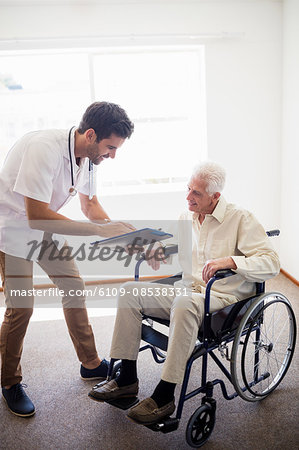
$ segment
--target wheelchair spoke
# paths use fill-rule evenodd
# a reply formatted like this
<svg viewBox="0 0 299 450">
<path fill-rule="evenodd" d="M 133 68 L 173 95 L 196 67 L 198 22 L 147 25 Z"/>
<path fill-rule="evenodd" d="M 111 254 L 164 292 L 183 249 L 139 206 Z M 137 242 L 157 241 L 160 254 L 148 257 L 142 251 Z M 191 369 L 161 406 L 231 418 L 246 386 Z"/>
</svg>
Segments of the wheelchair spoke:
<svg viewBox="0 0 299 450">
<path fill-rule="evenodd" d="M 281 330 L 275 341 L 274 340 L 273 338 L 274 344 L 275 348 L 276 347 L 276 343 L 277 345 L 279 338 L 280 340 L 280 337 L 288 324 L 288 320 L 287 322 L 286 320 L 282 328 L 281 329 Z"/>
<path fill-rule="evenodd" d="M 270 382 L 270 379 L 274 380 L 275 379 L 275 375 L 273 373 L 274 370 L 280 371 L 280 367 L 284 367 L 285 363 L 283 362 L 285 361 L 278 358 L 275 351 L 275 346 L 271 351 L 271 353 L 269 352 L 265 349 L 257 348 L 254 354 L 259 353 L 259 361 L 255 366 L 254 373 L 254 377 L 257 378 L 258 376 L 258 372 L 260 370 L 260 375 L 261 374 L 266 372 L 270 372 L 271 377 L 268 377 Z M 261 370 L 260 369 L 262 368 L 265 361 L 267 370 Z M 271 361 L 275 362 L 274 363 L 274 368 L 272 364 L 271 366 Z M 269 383 L 268 381 L 268 385 L 269 387 Z M 251 360 L 253 359 L 252 357 Z"/>
<path fill-rule="evenodd" d="M 279 334 L 276 339 L 274 343 L 275 346 L 275 342 L 276 344 L 278 340 L 285 329 L 287 324 L 288 324 L 288 320 L 287 318 L 282 328 L 281 327 L 280 325 L 280 330 Z M 268 339 L 268 336 L 266 332 L 263 332 L 263 330 L 261 330 L 261 334 L 266 338 L 264 339 Z M 271 339 L 272 343 L 274 340 L 274 336 L 275 335 L 273 335 Z M 279 321 L 281 320 L 277 320 L 277 323 L 281 322 Z M 274 334 L 274 330 L 273 331 L 272 335 L 273 334 Z"/>
</svg>

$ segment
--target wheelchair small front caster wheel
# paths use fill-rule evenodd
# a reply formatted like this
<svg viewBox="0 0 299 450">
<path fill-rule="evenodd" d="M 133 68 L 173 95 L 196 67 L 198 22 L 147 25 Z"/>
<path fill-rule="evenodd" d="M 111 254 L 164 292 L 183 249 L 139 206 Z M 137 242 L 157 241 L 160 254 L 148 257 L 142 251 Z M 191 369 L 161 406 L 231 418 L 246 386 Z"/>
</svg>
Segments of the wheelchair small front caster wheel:
<svg viewBox="0 0 299 450">
<path fill-rule="evenodd" d="M 193 414 L 189 420 L 186 430 L 186 440 L 189 445 L 194 448 L 199 448 L 207 441 L 213 430 L 215 422 L 215 409 L 209 404 L 207 403 L 200 406 Z"/>
</svg>

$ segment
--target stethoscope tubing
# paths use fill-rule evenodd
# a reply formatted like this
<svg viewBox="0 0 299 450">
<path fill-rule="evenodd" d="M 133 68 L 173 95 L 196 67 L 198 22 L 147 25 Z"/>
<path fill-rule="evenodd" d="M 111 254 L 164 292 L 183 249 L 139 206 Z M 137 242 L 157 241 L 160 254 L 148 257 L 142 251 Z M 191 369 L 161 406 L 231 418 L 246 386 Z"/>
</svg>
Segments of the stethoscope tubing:
<svg viewBox="0 0 299 450">
<path fill-rule="evenodd" d="M 74 181 L 73 164 L 71 150 L 71 134 L 72 130 L 76 127 L 72 127 L 69 132 L 68 139 L 68 149 L 70 162 L 71 170 L 71 187 L 69 190 L 70 195 L 75 196 L 77 192 L 77 191 L 74 186 Z M 93 165 L 92 161 L 89 160 L 89 198 L 91 201 L 92 197 L 93 175 Z"/>
<path fill-rule="evenodd" d="M 76 127 L 72 127 L 69 132 L 68 139 L 68 147 L 69 155 L 71 170 L 71 188 L 70 193 L 76 191 L 74 185 L 73 165 L 73 164 L 71 152 L 71 134 L 72 130 Z"/>
</svg>

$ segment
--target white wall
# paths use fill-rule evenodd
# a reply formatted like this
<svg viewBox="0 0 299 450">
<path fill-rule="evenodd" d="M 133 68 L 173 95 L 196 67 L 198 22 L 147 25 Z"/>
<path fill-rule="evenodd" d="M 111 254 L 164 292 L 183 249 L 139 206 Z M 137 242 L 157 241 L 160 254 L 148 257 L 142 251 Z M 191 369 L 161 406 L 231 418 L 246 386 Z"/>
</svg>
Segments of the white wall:
<svg viewBox="0 0 299 450">
<path fill-rule="evenodd" d="M 87 2 L 67 5 L 48 2 L 37 2 L 31 7 L 29 1 L 18 2 L 15 7 L 13 0 L 10 5 L 1 7 L 0 39 L 61 38 L 73 37 L 145 35 L 194 34 L 240 33 L 241 37 L 205 40 L 206 46 L 207 120 L 209 157 L 223 163 L 228 169 L 228 196 L 254 211 L 266 227 L 278 225 L 279 213 L 276 203 L 280 187 L 280 171 L 281 75 L 281 2 L 268 0 L 252 1 L 187 1 L 181 2 L 162 0 L 158 2 L 135 1 Z M 123 39 L 114 43 L 122 44 Z M 267 198 L 267 208 L 263 207 Z"/>
<path fill-rule="evenodd" d="M 298 129 L 299 107 L 299 4 L 298 0 L 285 0 L 283 11 L 283 123 L 282 146 L 282 158 L 281 162 L 282 168 L 281 220 L 281 249 L 280 251 L 282 267 L 299 281 L 299 267 L 298 263 L 299 247 L 299 178 L 298 174 L 299 170 L 298 158 L 299 150 L 299 133 Z"/>
<path fill-rule="evenodd" d="M 149 5 L 145 3 L 140 5 L 128 4 L 124 10 L 121 5 L 114 9 L 115 5 L 103 7 L 98 15 L 100 33 L 111 34 L 111 29 L 107 30 L 107 23 L 103 23 L 100 12 L 105 10 L 105 16 L 111 7 L 111 17 L 124 17 L 119 26 L 113 28 L 113 32 L 122 34 L 131 33 L 157 34 L 174 33 L 218 33 L 224 31 L 230 33 L 244 33 L 242 38 L 206 41 L 207 124 L 208 130 L 208 157 L 223 163 L 228 172 L 227 196 L 255 212 L 266 228 L 279 226 L 279 209 L 276 202 L 280 192 L 281 103 L 281 3 L 272 1 L 246 2 L 227 1 L 217 2 L 207 2 L 162 3 Z M 155 200 L 156 207 L 167 213 L 164 196 L 158 196 Z M 116 198 L 116 203 L 110 203 L 112 211 L 122 215 L 122 207 Z M 124 208 L 133 207 L 139 201 L 132 197 L 125 204 Z M 145 21 L 146 16 L 154 19 Z"/>
<path fill-rule="evenodd" d="M 281 155 L 282 87 L 282 3 L 278 0 L 254 0 L 184 1 L 180 2 L 168 0 L 154 1 L 112 1 L 86 2 L 82 5 L 45 2 L 47 6 L 38 3 L 32 6 L 25 0 L 14 6 L 13 1 L 8 5 L 7 1 L 1 8 L 0 31 L 0 48 L 11 46 L 11 42 L 1 43 L 1 39 L 60 38 L 80 37 L 83 43 L 84 39 L 93 36 L 96 43 L 98 37 L 111 37 L 105 42 L 120 45 L 129 41 L 131 35 L 158 35 L 170 43 L 172 38 L 166 35 L 186 35 L 228 33 L 229 37 L 221 39 L 198 40 L 206 45 L 207 127 L 208 156 L 224 165 L 229 173 L 225 194 L 228 199 L 240 204 L 253 211 L 266 228 L 280 227 Z M 184 193 L 179 194 L 177 203 L 174 197 L 167 194 L 151 197 L 137 194 L 121 200 L 117 198 L 104 198 L 103 202 L 112 217 L 135 217 L 127 211 L 144 210 L 145 215 L 155 206 L 155 215 L 166 219 L 175 214 L 176 202 L 179 211 L 184 202 Z M 183 149 L 184 155 L 188 155 L 188 149 Z M 148 42 L 146 37 L 142 42 Z"/>
</svg>

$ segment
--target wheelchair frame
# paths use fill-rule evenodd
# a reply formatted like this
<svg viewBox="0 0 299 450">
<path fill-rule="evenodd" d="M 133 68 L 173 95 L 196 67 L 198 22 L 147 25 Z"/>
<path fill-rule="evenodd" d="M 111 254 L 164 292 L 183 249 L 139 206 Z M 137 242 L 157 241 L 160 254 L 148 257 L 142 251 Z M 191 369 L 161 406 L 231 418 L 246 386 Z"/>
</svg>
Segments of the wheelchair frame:
<svg viewBox="0 0 299 450">
<path fill-rule="evenodd" d="M 210 296 L 212 285 L 218 280 L 235 275 L 231 270 L 219 270 L 207 283 L 205 299 L 204 316 L 200 337 L 201 341 L 197 344 L 187 363 L 175 417 L 169 417 L 147 427 L 155 431 L 166 433 L 176 430 L 179 425 L 185 401 L 190 399 L 199 394 L 204 394 L 201 405 L 192 415 L 187 425 L 186 434 L 187 443 L 192 447 L 198 448 L 204 444 L 212 433 L 215 423 L 216 401 L 213 397 L 213 390 L 216 385 L 220 385 L 223 397 L 227 400 L 231 400 L 239 396 L 248 401 L 257 401 L 263 399 L 273 391 L 281 381 L 285 375 L 291 362 L 296 342 L 296 323 L 294 314 L 289 302 L 281 293 L 265 293 L 265 282 L 256 283 L 256 295 L 250 298 L 233 304 L 214 313 L 210 313 Z M 263 373 L 258 373 L 260 363 L 262 363 L 265 353 L 269 359 L 276 343 L 270 342 L 264 337 L 262 328 L 266 320 L 266 314 L 273 304 L 275 309 L 284 308 L 278 312 L 286 315 L 286 321 L 289 325 L 290 331 L 284 360 L 275 378 L 267 365 Z M 139 352 L 150 349 L 154 358 L 157 363 L 163 363 L 166 356 L 160 349 L 166 351 L 168 337 L 151 327 L 155 321 L 165 325 L 169 325 L 169 321 L 153 317 L 143 316 L 151 325 L 142 324 L 142 339 L 148 343 L 141 347 Z M 208 362 L 209 355 L 234 387 L 236 391 L 229 395 L 223 380 L 218 378 L 211 381 L 207 380 Z M 187 389 L 193 362 L 202 356 L 201 386 L 187 393 Z M 231 330 L 213 330 L 213 321 L 223 310 L 228 310 L 236 327 Z M 249 383 L 245 372 L 246 358 L 246 352 L 253 348 L 253 354 L 249 356 L 253 363 L 253 378 Z M 137 403 L 139 399 L 135 398 L 123 403 L 118 401 L 108 402 L 120 408 L 127 409 Z M 215 353 L 216 348 L 232 364 L 230 373 Z M 110 361 L 109 376 L 113 377 L 118 369 L 120 362 L 114 366 L 115 359 Z M 139 281 L 139 266 L 146 258 L 143 256 L 137 263 L 135 269 L 135 280 Z M 173 284 L 179 275 L 157 281 L 163 284 Z M 166 257 L 177 252 L 177 245 L 165 249 Z M 229 359 L 227 344 L 233 342 L 232 355 Z M 241 372 L 239 375 L 236 361 L 240 354 L 241 360 Z M 279 235 L 279 230 L 272 230 L 267 232 L 268 236 Z M 272 383 L 264 389 L 263 382 L 272 377 Z M 249 345 L 251 334 L 255 332 L 253 346 Z M 239 317 L 245 308 L 243 318 Z M 258 355 L 263 351 L 262 358 Z"/>
</svg>

